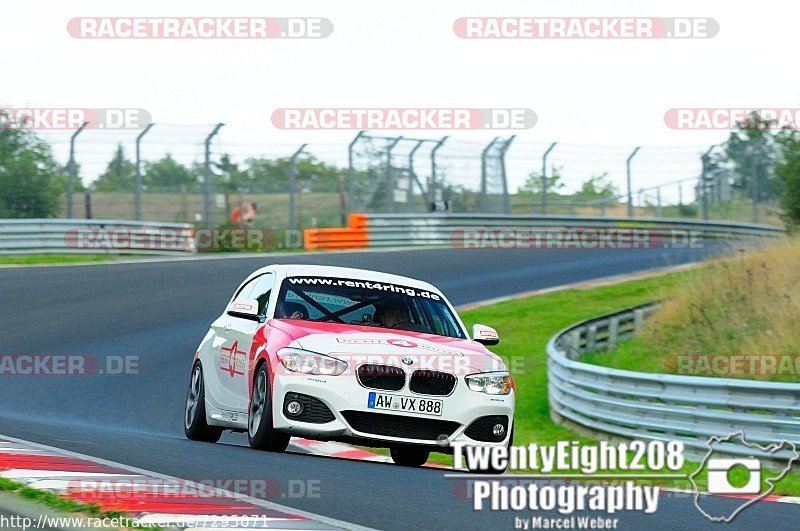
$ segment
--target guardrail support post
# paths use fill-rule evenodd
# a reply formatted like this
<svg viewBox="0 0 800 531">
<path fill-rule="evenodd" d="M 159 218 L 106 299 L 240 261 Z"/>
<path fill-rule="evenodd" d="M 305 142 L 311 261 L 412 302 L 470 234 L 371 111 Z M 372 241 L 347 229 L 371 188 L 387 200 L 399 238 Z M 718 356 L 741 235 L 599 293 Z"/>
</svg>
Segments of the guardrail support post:
<svg viewBox="0 0 800 531">
<path fill-rule="evenodd" d="M 627 214 L 629 218 L 633 218 L 633 203 L 632 196 L 631 173 L 631 162 L 633 158 L 641 148 L 638 145 L 632 152 L 627 159 L 626 164 L 627 188 L 627 194 L 628 198 L 627 207 Z"/>
<path fill-rule="evenodd" d="M 643 326 L 644 322 L 644 314 L 642 309 L 636 309 L 633 311 L 634 321 L 634 334 L 638 334 L 641 330 Z"/>
<path fill-rule="evenodd" d="M 616 317 L 611 317 L 609 320 L 608 331 L 607 350 L 612 350 L 616 347 L 618 339 L 619 319 Z"/>
<path fill-rule="evenodd" d="M 547 168 L 547 158 L 550 153 L 556 146 L 558 142 L 553 142 L 545 152 L 542 158 L 542 166 L 541 189 L 542 196 L 541 200 L 542 214 L 547 214 Z"/>
<path fill-rule="evenodd" d="M 592 351 L 596 349 L 596 344 L 597 326 L 594 324 L 588 326 L 587 330 L 586 349 L 588 351 Z"/>
<path fill-rule="evenodd" d="M 135 145 L 135 220 L 140 221 L 142 217 L 142 182 L 141 167 L 140 144 L 143 137 L 156 123 L 150 123 L 145 128 L 136 138 Z"/>
<path fill-rule="evenodd" d="M 289 202 L 289 229 L 292 230 L 296 229 L 296 200 L 297 174 L 296 163 L 299 156 L 308 144 L 306 143 L 301 145 L 299 149 L 292 155 L 289 161 L 289 175 L 290 179 Z"/>
<path fill-rule="evenodd" d="M 66 217 L 70 219 L 73 217 L 73 197 L 74 182 L 77 175 L 77 171 L 74 153 L 75 142 L 76 138 L 88 124 L 88 122 L 83 122 L 81 126 L 73 133 L 70 139 L 70 144 L 68 170 L 66 208 Z"/>
<path fill-rule="evenodd" d="M 210 144 L 212 139 L 224 125 L 223 123 L 218 123 L 207 137 L 204 142 L 205 159 L 204 160 L 204 224 L 205 228 L 211 228 L 213 224 L 212 221 L 212 207 L 211 203 L 212 187 L 210 161 Z"/>
</svg>

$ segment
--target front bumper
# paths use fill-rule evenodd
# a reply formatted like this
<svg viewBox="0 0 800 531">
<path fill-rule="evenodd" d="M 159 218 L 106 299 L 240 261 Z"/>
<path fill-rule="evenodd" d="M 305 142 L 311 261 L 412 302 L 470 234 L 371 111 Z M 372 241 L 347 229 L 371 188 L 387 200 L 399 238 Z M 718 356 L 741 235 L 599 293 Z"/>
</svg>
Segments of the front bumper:
<svg viewBox="0 0 800 531">
<path fill-rule="evenodd" d="M 394 444 L 411 444 L 442 448 L 446 452 L 447 442 L 494 446 L 507 445 L 512 432 L 515 403 L 514 391 L 504 396 L 497 396 L 471 391 L 460 376 L 454 390 L 449 396 L 424 395 L 412 393 L 407 386 L 399 392 L 364 388 L 353 375 L 329 376 L 312 376 L 294 373 L 278 373 L 273 380 L 273 420 L 275 428 L 295 436 L 323 439 L 359 439 L 374 445 L 384 443 L 388 447 Z M 416 399 L 437 399 L 443 402 L 441 416 L 397 412 L 368 408 L 369 392 L 375 392 Z M 315 398 L 331 412 L 331 421 L 320 407 L 315 407 L 313 422 L 304 422 L 292 418 L 285 410 L 286 394 L 294 398 L 299 394 Z M 474 435 L 480 431 L 472 424 L 479 420 L 486 425 L 487 417 L 507 417 L 507 425 L 502 440 L 490 437 L 478 441 L 464 432 Z"/>
</svg>

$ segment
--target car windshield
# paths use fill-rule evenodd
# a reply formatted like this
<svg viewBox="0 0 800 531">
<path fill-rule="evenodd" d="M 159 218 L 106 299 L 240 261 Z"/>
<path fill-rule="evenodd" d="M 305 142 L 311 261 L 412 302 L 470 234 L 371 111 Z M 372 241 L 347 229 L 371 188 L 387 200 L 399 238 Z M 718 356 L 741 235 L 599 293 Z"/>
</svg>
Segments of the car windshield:
<svg viewBox="0 0 800 531">
<path fill-rule="evenodd" d="M 370 326 L 432 334 L 462 339 L 466 338 L 462 328 L 441 295 L 425 290 L 395 284 L 343 278 L 321 277 L 289 277 L 283 282 L 276 306 L 275 317 L 285 319 L 298 319 L 311 321 Z"/>
</svg>

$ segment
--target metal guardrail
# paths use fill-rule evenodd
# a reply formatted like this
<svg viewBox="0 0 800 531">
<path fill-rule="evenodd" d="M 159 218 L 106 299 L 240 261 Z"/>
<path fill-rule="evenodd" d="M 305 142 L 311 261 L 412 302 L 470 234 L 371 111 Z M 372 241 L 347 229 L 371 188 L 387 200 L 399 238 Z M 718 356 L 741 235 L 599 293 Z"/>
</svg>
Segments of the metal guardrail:
<svg viewBox="0 0 800 531">
<path fill-rule="evenodd" d="M 770 237 L 780 237 L 786 233 L 782 227 L 740 222 L 718 221 L 698 221 L 678 219 L 541 215 L 465 214 L 351 214 L 349 229 L 319 229 L 306 231 L 307 249 L 330 248 L 347 248 L 396 246 L 442 246 L 463 247 L 491 245 L 491 235 L 495 237 L 495 247 L 521 247 L 541 244 L 559 246 L 559 236 L 567 238 L 571 229 L 578 231 L 578 238 L 592 240 L 592 231 L 603 232 L 606 236 L 615 231 L 623 238 L 632 237 L 631 248 L 640 248 L 649 246 L 688 245 L 706 240 L 721 240 Z"/>
<path fill-rule="evenodd" d="M 708 451 L 706 444 L 710 436 L 724 437 L 742 429 L 748 442 L 764 445 L 787 440 L 800 446 L 800 384 L 721 378 L 635 372 L 608 368 L 581 362 L 580 357 L 586 352 L 612 349 L 620 339 L 632 336 L 642 325 L 645 318 L 657 309 L 658 303 L 651 303 L 583 321 L 566 328 L 551 338 L 547 346 L 548 390 L 551 415 L 555 422 L 605 437 L 651 440 L 681 440 L 688 451 L 698 453 Z M 753 456 L 753 449 L 738 445 L 722 443 L 714 447 L 725 453 Z M 791 457 L 791 451 L 774 453 L 754 452 L 764 457 Z"/>
<path fill-rule="evenodd" d="M 0 219 L 0 254 L 175 254 L 196 253 L 193 225 L 187 224 L 107 220 L 47 219 Z"/>
<path fill-rule="evenodd" d="M 715 239 L 727 239 L 739 237 L 778 237 L 785 233 L 783 228 L 774 226 L 739 222 L 715 221 L 697 221 L 677 219 L 538 215 L 448 214 L 412 215 L 394 214 L 367 214 L 366 223 L 370 247 L 414 245 L 461 245 L 465 236 L 463 232 L 478 229 L 539 229 L 545 230 L 568 229 L 621 229 L 649 231 L 650 236 L 670 237 L 674 234 L 696 233 L 700 238 Z"/>
</svg>

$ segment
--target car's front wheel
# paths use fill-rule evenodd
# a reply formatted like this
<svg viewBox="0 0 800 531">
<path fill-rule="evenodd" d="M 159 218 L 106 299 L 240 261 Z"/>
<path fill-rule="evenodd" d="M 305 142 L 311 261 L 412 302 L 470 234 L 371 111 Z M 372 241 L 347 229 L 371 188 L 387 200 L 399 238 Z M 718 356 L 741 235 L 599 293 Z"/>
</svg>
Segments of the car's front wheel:
<svg viewBox="0 0 800 531">
<path fill-rule="evenodd" d="M 204 381 L 201 364 L 197 362 L 193 369 L 187 396 L 185 412 L 185 434 L 188 439 L 198 441 L 215 443 L 220 439 L 222 432 L 222 428 L 208 425 L 206 417 L 205 399 L 204 392 Z"/>
<path fill-rule="evenodd" d="M 390 448 L 390 454 L 394 463 L 401 466 L 414 467 L 419 467 L 426 463 L 430 455 L 430 451 L 424 449 L 411 446 L 399 446 Z"/>
<path fill-rule="evenodd" d="M 266 363 L 260 366 L 255 376 L 248 418 L 248 438 L 250 446 L 255 449 L 277 452 L 284 452 L 288 446 L 291 435 L 278 431 L 273 427 L 272 406 L 268 368 Z"/>
</svg>

